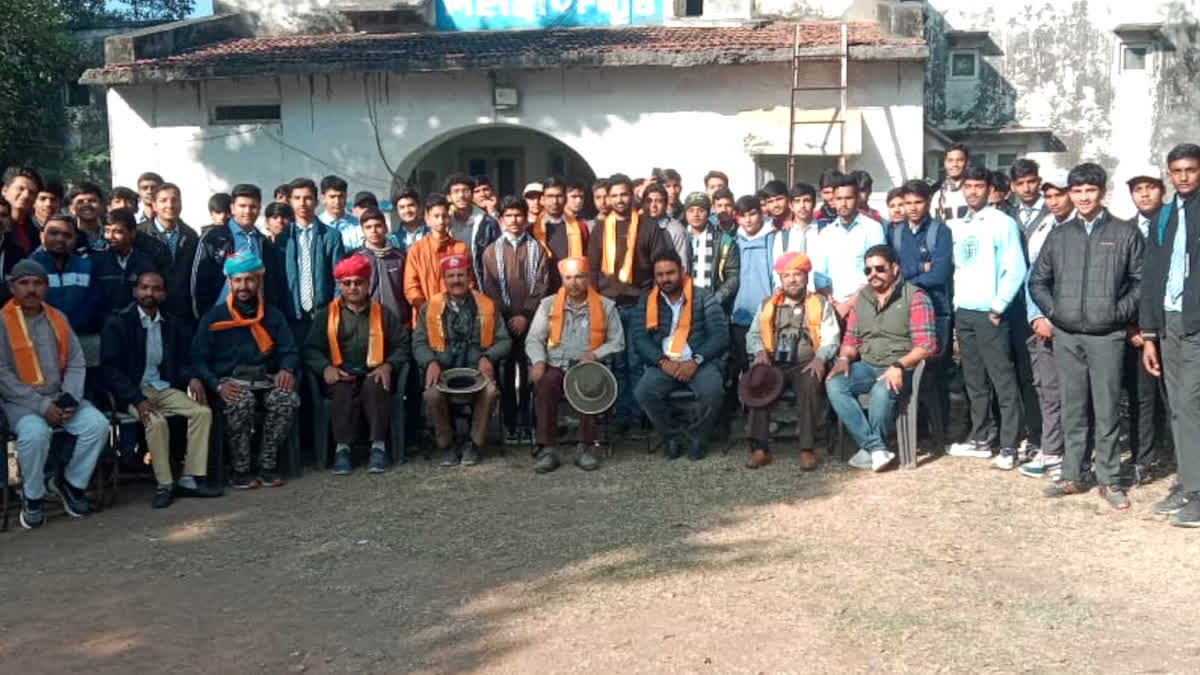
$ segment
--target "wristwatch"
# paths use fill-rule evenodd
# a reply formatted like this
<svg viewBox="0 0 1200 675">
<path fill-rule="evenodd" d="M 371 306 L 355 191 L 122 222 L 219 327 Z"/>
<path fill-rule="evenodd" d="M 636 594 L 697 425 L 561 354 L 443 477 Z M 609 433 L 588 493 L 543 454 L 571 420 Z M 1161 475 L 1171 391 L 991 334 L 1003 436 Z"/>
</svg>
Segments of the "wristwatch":
<svg viewBox="0 0 1200 675">
<path fill-rule="evenodd" d="M 905 370 L 905 367 L 901 361 L 898 360 L 891 363 L 889 367 L 894 367 L 899 369 L 903 371 Z"/>
<path fill-rule="evenodd" d="M 692 358 L 697 365 L 702 365 L 704 360 L 703 356 L 700 354 L 693 354 Z"/>
</svg>

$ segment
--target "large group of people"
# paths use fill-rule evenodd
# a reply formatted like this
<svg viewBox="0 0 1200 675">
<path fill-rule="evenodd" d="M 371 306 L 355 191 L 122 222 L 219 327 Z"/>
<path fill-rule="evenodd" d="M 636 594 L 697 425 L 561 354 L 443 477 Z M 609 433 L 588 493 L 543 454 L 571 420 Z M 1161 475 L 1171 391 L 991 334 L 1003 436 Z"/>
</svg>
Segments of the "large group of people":
<svg viewBox="0 0 1200 675">
<path fill-rule="evenodd" d="M 226 485 L 241 489 L 283 486 L 280 456 L 296 425 L 328 406 L 333 451 L 324 459 L 338 475 L 351 474 L 356 442 L 369 442 L 368 473 L 386 472 L 393 459 L 427 453 L 420 440 L 427 425 L 443 467 L 475 465 L 484 456 L 489 422 L 499 406 L 502 443 L 529 445 L 538 474 L 557 470 L 565 452 L 580 470 L 597 469 L 597 418 L 611 406 L 609 433 L 619 438 L 640 424 L 657 432 L 665 458 L 704 459 L 710 435 L 741 406 L 748 414 L 748 469 L 770 465 L 776 412 L 787 389 L 801 469 L 817 467 L 816 438 L 840 423 L 857 446 L 849 466 L 879 472 L 896 463 L 887 441 L 900 401 L 917 393 L 934 448 L 1047 480 L 1047 498 L 1096 491 L 1114 509 L 1129 509 L 1128 487 L 1152 480 L 1164 453 L 1155 420 L 1166 419 L 1178 464 L 1176 485 L 1153 509 L 1178 526 L 1200 526 L 1200 387 L 1187 363 L 1200 356 L 1200 287 L 1190 280 L 1191 259 L 1200 255 L 1187 224 L 1199 222 L 1200 146 L 1180 143 L 1165 157 L 1171 197 L 1161 169 L 1149 168 L 1126 182 L 1138 213 L 1126 221 L 1105 208 L 1108 173 L 1091 162 L 1045 176 L 1036 162 L 1022 157 L 1003 173 L 978 166 L 961 144 L 946 150 L 941 181 L 909 180 L 886 195 L 886 214 L 871 209 L 872 179 L 865 171 L 824 171 L 815 185 L 771 180 L 752 193 L 736 197 L 720 170 L 707 173 L 702 189 L 685 195 L 679 173 L 668 169 L 641 180 L 618 174 L 584 185 L 552 176 L 512 196 L 498 196 L 486 177 L 451 174 L 439 193 L 423 195 L 406 186 L 390 195 L 391 220 L 371 192 L 349 196 L 346 180 L 298 178 L 277 188 L 265 209 L 260 187 L 244 183 L 208 199 L 210 222 L 197 229 L 181 221 L 183 191 L 154 172 L 139 176 L 135 189 L 62 184 L 22 167 L 5 171 L 0 206 L 0 269 L 6 277 L 0 326 L 0 406 L 15 444 L 22 479 L 20 523 L 30 529 L 45 523 L 45 496 L 57 496 L 71 517 L 88 514 L 88 483 L 109 441 L 106 406 L 138 420 L 157 484 L 152 506 L 165 507 L 178 497 L 219 497 Z M 186 418 L 186 456 L 174 473 L 167 417 Z M 960 379 L 967 403 L 964 434 L 951 431 L 950 389 Z M 229 475 L 210 476 L 210 446 L 231 458 Z M 563 439 L 558 418 L 564 400 L 575 409 L 576 431 Z M 58 430 L 75 440 L 66 460 L 49 461 Z M 1121 463 L 1122 398 L 1128 399 L 1130 460 Z M 469 410 L 469 433 L 455 439 L 455 412 Z M 120 434 L 115 453 L 133 452 L 136 431 Z M 694 404 L 695 414 L 678 414 L 678 391 Z M 911 392 L 914 369 L 925 363 L 919 392 Z M 406 438 L 389 435 L 402 410 Z"/>
</svg>

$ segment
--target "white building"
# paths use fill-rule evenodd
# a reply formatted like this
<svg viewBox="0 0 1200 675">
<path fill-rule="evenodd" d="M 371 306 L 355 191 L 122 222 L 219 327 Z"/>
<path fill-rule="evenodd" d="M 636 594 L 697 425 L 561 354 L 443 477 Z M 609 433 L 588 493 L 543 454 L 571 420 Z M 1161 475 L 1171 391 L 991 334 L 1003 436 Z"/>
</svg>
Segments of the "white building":
<svg viewBox="0 0 1200 675">
<path fill-rule="evenodd" d="M 405 12 L 343 14 L 368 31 L 272 36 L 277 30 L 298 28 L 264 9 L 256 24 L 239 13 L 173 24 L 109 40 L 106 66 L 86 72 L 83 82 L 107 85 L 114 183 L 132 183 L 140 171 L 155 170 L 183 187 L 185 220 L 203 224 L 208 195 L 240 182 L 254 182 L 266 191 L 296 176 L 342 175 L 353 191 L 368 189 L 385 198 L 396 182 L 412 182 L 424 191 L 437 189 L 451 169 L 489 175 L 501 193 L 516 193 L 525 182 L 556 174 L 584 181 L 619 171 L 643 177 L 654 167 L 674 167 L 683 177 L 686 190 L 700 189 L 703 175 L 712 168 L 728 172 L 735 193 L 751 193 L 763 179 L 786 172 L 794 29 L 800 25 L 800 83 L 815 86 L 840 83 L 841 26 L 838 22 L 697 21 L 658 17 L 643 25 L 471 32 L 404 28 Z M 846 152 L 849 165 L 871 171 L 879 192 L 923 173 L 925 43 L 917 31 L 899 36 L 876 22 L 849 23 L 849 57 L 845 148 L 836 119 L 840 91 L 804 91 L 797 96 L 800 119 L 827 121 L 796 126 L 797 177 L 812 179 Z M 619 5 L 663 10 L 660 0 Z M 459 10 L 478 14 L 484 5 L 452 3 Z M 430 25 L 443 20 L 417 17 Z"/>
</svg>

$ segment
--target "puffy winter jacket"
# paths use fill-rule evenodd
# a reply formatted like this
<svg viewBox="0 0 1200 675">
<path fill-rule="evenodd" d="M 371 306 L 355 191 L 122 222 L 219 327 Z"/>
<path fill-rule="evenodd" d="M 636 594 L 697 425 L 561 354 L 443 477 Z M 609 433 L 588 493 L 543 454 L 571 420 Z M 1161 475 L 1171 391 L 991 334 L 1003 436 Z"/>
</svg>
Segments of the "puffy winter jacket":
<svg viewBox="0 0 1200 675">
<path fill-rule="evenodd" d="M 1105 210 L 1099 217 L 1090 236 L 1079 216 L 1048 233 L 1029 280 L 1029 294 L 1053 325 L 1070 333 L 1103 334 L 1123 329 L 1137 320 L 1141 288 L 1144 242 L 1137 226 L 1113 216 Z"/>
</svg>

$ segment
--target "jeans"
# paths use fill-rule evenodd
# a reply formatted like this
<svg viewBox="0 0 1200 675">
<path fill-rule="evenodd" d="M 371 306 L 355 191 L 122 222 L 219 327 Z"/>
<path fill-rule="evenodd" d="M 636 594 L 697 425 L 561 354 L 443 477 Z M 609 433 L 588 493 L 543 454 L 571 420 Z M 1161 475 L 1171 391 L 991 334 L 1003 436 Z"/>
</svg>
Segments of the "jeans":
<svg viewBox="0 0 1200 675">
<path fill-rule="evenodd" d="M 109 422 L 103 415 L 85 400 L 81 402 L 75 414 L 63 424 L 63 429 L 76 438 L 74 452 L 64 472 L 66 480 L 73 486 L 81 490 L 86 489 L 100 454 L 108 439 Z M 17 456 L 22 476 L 24 495 L 30 499 L 43 499 L 45 486 L 44 469 L 50 448 L 52 430 L 41 416 L 29 414 L 20 418 L 15 426 Z"/>
<path fill-rule="evenodd" d="M 626 348 L 625 353 L 614 358 L 613 371 L 618 383 L 618 396 L 614 405 L 614 420 L 626 420 L 631 423 L 641 418 L 641 410 L 638 406 L 634 396 L 635 387 L 641 378 L 644 366 L 633 345 L 635 306 L 617 307 L 624 331 Z"/>
<path fill-rule="evenodd" d="M 857 361 L 850 364 L 849 373 L 837 375 L 826 381 L 826 392 L 830 403 L 841 422 L 854 439 L 858 447 L 869 452 L 886 449 L 883 435 L 892 423 L 900 394 L 890 391 L 885 381 L 878 379 L 889 366 L 875 366 L 863 361 Z M 865 415 L 857 397 L 863 394 L 870 394 L 870 401 Z M 911 386 L 911 371 L 904 372 L 903 390 L 907 391 Z"/>
</svg>

